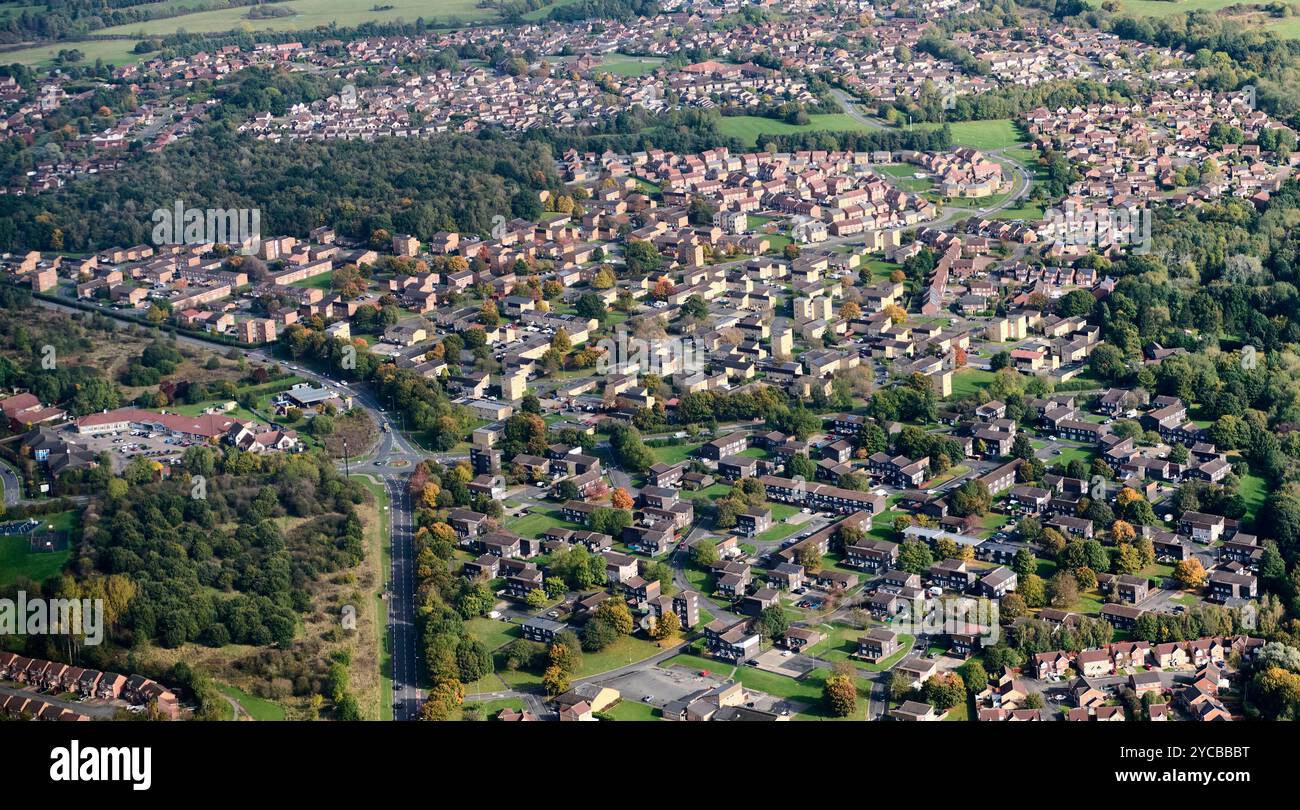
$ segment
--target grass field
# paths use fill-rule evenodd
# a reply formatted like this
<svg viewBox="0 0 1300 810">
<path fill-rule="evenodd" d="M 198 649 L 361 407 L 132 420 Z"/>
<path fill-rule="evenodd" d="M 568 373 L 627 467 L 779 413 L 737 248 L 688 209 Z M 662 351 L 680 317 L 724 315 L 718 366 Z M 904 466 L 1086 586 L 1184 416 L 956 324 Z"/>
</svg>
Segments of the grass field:
<svg viewBox="0 0 1300 810">
<path fill-rule="evenodd" d="M 720 127 L 723 134 L 736 137 L 748 145 L 755 145 L 759 136 L 765 134 L 791 134 L 816 131 L 864 131 L 870 128 L 845 113 L 815 114 L 809 116 L 810 122 L 806 125 L 795 125 L 772 119 L 755 116 L 727 116 L 723 118 Z"/>
<path fill-rule="evenodd" d="M 798 525 L 787 523 L 777 523 L 765 531 L 758 534 L 757 539 L 764 542 L 771 542 L 781 540 L 796 532 L 800 528 Z"/>
<path fill-rule="evenodd" d="M 949 126 L 954 144 L 968 146 L 982 150 L 991 150 L 1012 147 L 1026 142 L 1025 137 L 1011 119 L 990 119 L 986 120 L 951 122 Z M 942 125 L 935 123 L 919 123 L 912 126 L 919 129 L 935 129 Z"/>
<path fill-rule="evenodd" d="M 636 57 L 617 54 L 604 57 L 598 69 L 620 76 L 641 76 L 649 74 L 659 67 L 666 60 L 658 57 Z"/>
<path fill-rule="evenodd" d="M 281 721 L 285 719 L 285 713 L 283 707 L 278 703 L 253 696 L 236 687 L 223 684 L 215 684 L 216 688 L 224 694 L 238 701 L 253 719 L 259 721 Z"/>
<path fill-rule="evenodd" d="M 1239 492 L 1246 504 L 1246 515 L 1253 521 L 1259 509 L 1266 501 L 1268 494 L 1268 485 L 1265 479 L 1253 473 L 1249 473 L 1241 477 L 1241 482 Z"/>
<path fill-rule="evenodd" d="M 368 21 L 389 22 L 404 20 L 409 22 L 421 17 L 428 21 L 447 23 L 453 18 L 462 23 L 492 20 L 497 16 L 494 10 L 477 8 L 477 0 L 385 0 L 381 4 L 371 0 L 295 0 L 281 5 L 296 12 L 290 17 L 252 20 L 247 18 L 248 7 L 238 7 L 200 12 L 101 29 L 94 32 L 95 36 L 124 37 L 120 39 L 97 39 L 69 41 L 12 51 L 0 54 L 2 63 L 48 64 L 60 50 L 76 48 L 86 55 L 86 62 L 93 63 L 97 58 L 114 65 L 128 64 L 149 57 L 130 53 L 140 39 L 170 35 L 182 30 L 191 33 L 274 30 L 279 31 L 305 30 L 333 24 L 342 27 L 351 27 Z M 147 5 L 151 8 L 184 7 L 188 5 L 184 0 L 171 0 Z M 552 5 L 539 10 L 543 16 L 549 13 Z M 375 5 L 388 6 L 383 10 L 375 10 Z"/>
<path fill-rule="evenodd" d="M 659 719 L 661 715 L 659 709 L 650 705 L 636 701 L 623 700 L 605 712 L 611 717 L 619 721 L 651 721 Z"/>
<path fill-rule="evenodd" d="M 592 653 L 584 652 L 582 662 L 574 676 L 578 678 L 586 678 L 638 662 L 664 651 L 655 642 L 631 636 L 622 636 L 615 642 L 600 652 Z"/>
<path fill-rule="evenodd" d="M 833 624 L 819 626 L 819 630 L 826 634 L 827 638 L 809 650 L 810 654 L 818 658 L 837 663 L 848 662 L 861 669 L 871 672 L 878 672 L 889 668 L 909 654 L 915 639 L 910 634 L 900 634 L 899 639 L 901 646 L 898 652 L 877 663 L 868 663 L 851 656 L 858 648 L 857 640 L 864 631 L 850 625 Z"/>
<path fill-rule="evenodd" d="M 892 183 L 905 191 L 913 193 L 922 193 L 931 190 L 934 185 L 933 181 L 927 177 L 915 177 L 918 173 L 924 175 L 918 168 L 909 164 L 891 164 L 875 167 L 876 171 L 890 178 Z"/>
<path fill-rule="evenodd" d="M 367 21 L 391 22 L 400 19 L 411 21 L 422 16 L 427 21 L 438 20 L 444 22 L 455 16 L 462 22 L 486 20 L 496 15 L 476 6 L 476 0 L 386 0 L 378 5 L 391 7 L 381 11 L 374 10 L 376 0 L 294 0 L 284 5 L 297 13 L 288 17 L 253 20 L 247 19 L 248 8 L 239 7 L 198 13 L 103 29 L 96 33 L 109 36 L 154 36 L 170 34 L 182 29 L 192 33 L 233 30 L 300 30 L 333 24 L 343 27 L 354 26 Z"/>
<path fill-rule="evenodd" d="M 112 40 L 91 40 L 76 42 L 61 42 L 0 53 L 0 63 L 9 64 L 15 63 L 45 66 L 51 64 L 60 50 L 80 50 L 85 56 L 84 63 L 93 64 L 97 59 L 101 59 L 107 64 L 118 66 L 130 64 L 143 60 L 147 55 L 135 54 L 131 52 L 139 40 L 135 39 L 116 39 Z"/>
<path fill-rule="evenodd" d="M 60 572 L 70 556 L 70 550 L 39 553 L 29 552 L 29 540 L 27 536 L 9 537 L 0 537 L 0 587 L 12 584 L 20 577 L 26 577 L 38 583 Z M 51 525 L 57 530 L 69 533 L 76 527 L 76 512 L 65 512 L 40 517 L 44 524 Z"/>
<path fill-rule="evenodd" d="M 968 367 L 954 373 L 952 379 L 952 393 L 949 399 L 961 399 L 974 394 L 991 383 L 995 376 L 993 372 Z"/>
<path fill-rule="evenodd" d="M 1205 11 L 1213 13 L 1228 7 L 1239 4 L 1239 0 L 1119 0 L 1120 11 L 1135 15 L 1161 18 L 1185 14 L 1191 11 Z M 1264 30 L 1270 31 L 1283 38 L 1300 38 L 1300 19 L 1293 16 L 1284 19 L 1262 18 Z M 1244 17 L 1236 18 L 1244 22 Z"/>
<path fill-rule="evenodd" d="M 537 510 L 527 515 L 506 521 L 505 528 L 522 536 L 532 539 L 539 537 L 549 529 L 557 527 L 566 528 L 582 528 L 581 526 L 563 519 L 561 509 L 555 508 L 546 510 Z"/>
<path fill-rule="evenodd" d="M 649 447 L 659 463 L 674 464 L 681 463 L 691 456 L 701 445 L 701 443 L 683 443 L 683 444 Z"/>
</svg>

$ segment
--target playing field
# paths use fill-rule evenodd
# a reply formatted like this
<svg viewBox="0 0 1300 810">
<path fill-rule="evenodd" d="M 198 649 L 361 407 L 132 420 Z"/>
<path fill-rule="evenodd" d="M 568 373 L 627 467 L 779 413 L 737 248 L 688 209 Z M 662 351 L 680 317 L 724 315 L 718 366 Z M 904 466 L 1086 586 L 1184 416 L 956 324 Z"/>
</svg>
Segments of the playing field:
<svg viewBox="0 0 1300 810">
<path fill-rule="evenodd" d="M 968 146 L 982 150 L 993 150 L 1011 147 L 1024 143 L 1026 139 L 1011 119 L 990 119 L 988 120 L 952 122 L 949 126 L 954 144 Z M 935 123 L 913 124 L 914 128 L 934 129 L 942 125 Z"/>
<path fill-rule="evenodd" d="M 1118 4 L 1121 11 L 1134 15 L 1162 18 L 1194 11 L 1217 12 L 1228 7 L 1240 4 L 1240 0 L 1178 0 L 1174 2 L 1167 0 L 1119 0 Z M 1292 16 L 1282 19 L 1267 17 L 1259 17 L 1265 29 L 1285 38 L 1300 38 L 1300 18 Z"/>
<path fill-rule="evenodd" d="M 0 53 L 0 63 L 7 64 L 15 63 L 45 66 L 51 64 L 60 50 L 80 50 L 85 56 L 83 63 L 93 65 L 97 59 L 101 59 L 107 64 L 118 66 L 138 62 L 146 58 L 148 54 L 135 54 L 131 52 L 139 40 L 116 39 L 112 40 L 93 40 L 74 42 L 62 41 L 58 43 Z"/>
<path fill-rule="evenodd" d="M 367 21 L 389 22 L 400 19 L 411 21 L 421 17 L 427 20 L 446 21 L 453 16 L 464 22 L 488 20 L 496 15 L 489 10 L 477 8 L 475 0 L 370 0 L 291 0 L 276 6 L 293 9 L 293 16 L 262 19 L 247 19 L 248 9 L 243 7 L 216 10 L 103 29 L 95 33 L 110 36 L 142 36 L 171 34 L 180 29 L 192 33 L 234 30 L 298 30 L 333 24 L 343 27 L 354 26 Z M 378 4 L 384 10 L 374 10 Z"/>
<path fill-rule="evenodd" d="M 809 116 L 810 122 L 806 125 L 795 125 L 772 119 L 755 116 L 728 116 L 723 118 L 720 128 L 723 134 L 735 137 L 748 145 L 755 145 L 759 136 L 765 134 L 775 134 L 779 135 L 818 131 L 863 131 L 872 129 L 844 113 L 816 114 Z"/>
<path fill-rule="evenodd" d="M 656 57 L 637 57 L 618 54 L 607 56 L 602 60 L 599 69 L 619 76 L 641 76 L 649 74 L 659 67 L 666 60 Z"/>
<path fill-rule="evenodd" d="M 130 53 L 137 42 L 146 37 L 161 37 L 182 30 L 191 33 L 272 30 L 281 31 L 304 30 L 333 24 L 342 27 L 354 26 L 368 21 L 389 22 L 400 20 L 413 21 L 418 18 L 446 23 L 453 18 L 462 23 L 488 21 L 496 17 L 495 10 L 477 7 L 477 0 L 309 0 L 289 0 L 274 6 L 294 11 L 292 16 L 261 19 L 248 19 L 248 6 L 200 12 L 101 29 L 93 32 L 95 36 L 129 37 L 125 39 L 70 41 L 1 53 L 0 63 L 48 64 L 60 50 L 74 48 L 83 52 L 89 64 L 100 58 L 109 64 L 120 65 L 138 61 L 148 56 Z M 145 4 L 136 8 L 166 9 L 191 6 L 187 0 L 167 0 L 167 2 Z"/>
</svg>

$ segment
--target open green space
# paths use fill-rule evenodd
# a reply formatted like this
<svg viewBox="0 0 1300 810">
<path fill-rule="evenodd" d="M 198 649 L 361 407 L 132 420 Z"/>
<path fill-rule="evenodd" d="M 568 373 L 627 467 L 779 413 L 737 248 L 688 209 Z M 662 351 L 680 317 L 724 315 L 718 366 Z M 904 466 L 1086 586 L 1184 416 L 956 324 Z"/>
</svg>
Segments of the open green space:
<svg viewBox="0 0 1300 810">
<path fill-rule="evenodd" d="M 670 464 L 677 464 L 685 461 L 700 447 L 702 443 L 682 443 L 682 444 L 659 446 L 650 446 L 651 451 L 659 463 Z"/>
<path fill-rule="evenodd" d="M 790 124 L 783 121 L 756 116 L 726 116 L 722 118 L 720 129 L 723 134 L 737 138 L 751 146 L 755 145 L 759 136 L 766 134 L 781 135 L 817 131 L 864 131 L 872 128 L 844 113 L 814 114 L 809 116 L 809 123 L 805 125 Z"/>
<path fill-rule="evenodd" d="M 799 530 L 799 525 L 781 522 L 783 523 L 776 523 L 770 528 L 758 534 L 757 539 L 763 542 L 772 542 L 782 540 Z"/>
<path fill-rule="evenodd" d="M 606 710 L 605 714 L 618 721 L 651 721 L 659 719 L 661 714 L 659 709 L 651 705 L 636 701 L 623 700 L 614 706 Z"/>
<path fill-rule="evenodd" d="M 965 367 L 955 372 L 952 376 L 952 392 L 949 399 L 960 399 L 974 395 L 980 390 L 991 384 L 995 377 L 995 372 L 969 367 Z"/>
<path fill-rule="evenodd" d="M 60 573 L 70 556 L 70 549 L 51 552 L 31 552 L 29 548 L 29 535 L 0 537 L 0 586 L 9 585 L 24 577 L 39 583 Z M 70 511 L 40 517 L 42 524 L 40 531 L 51 531 L 62 532 L 71 540 L 71 535 L 76 526 L 76 513 Z"/>
<path fill-rule="evenodd" d="M 285 719 L 285 712 L 283 706 L 273 701 L 253 696 L 235 686 L 224 684 L 215 684 L 216 688 L 225 695 L 237 701 L 254 720 L 263 721 L 281 721 Z"/>
<path fill-rule="evenodd" d="M 949 126 L 954 145 L 968 146 L 985 151 L 1011 147 L 1027 142 L 1025 137 L 1011 118 L 970 121 L 949 122 Z M 934 129 L 943 125 L 936 123 L 916 123 L 912 128 L 925 129 Z"/>
<path fill-rule="evenodd" d="M 603 59 L 598 69 L 599 70 L 622 76 L 643 76 L 649 74 L 662 65 L 665 59 L 657 57 L 639 57 L 620 54 L 612 54 Z"/>
<path fill-rule="evenodd" d="M 539 537 L 551 528 L 559 528 L 582 529 L 582 526 L 562 518 L 563 513 L 560 508 L 535 508 L 528 514 L 510 519 L 505 522 L 505 528 L 521 536 L 534 539 Z"/>
</svg>

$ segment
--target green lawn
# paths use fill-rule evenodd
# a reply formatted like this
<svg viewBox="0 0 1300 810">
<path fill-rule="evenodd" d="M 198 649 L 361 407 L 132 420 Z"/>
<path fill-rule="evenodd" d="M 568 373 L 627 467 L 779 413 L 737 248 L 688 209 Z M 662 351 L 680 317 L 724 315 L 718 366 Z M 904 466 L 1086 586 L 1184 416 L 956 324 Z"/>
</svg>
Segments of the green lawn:
<svg viewBox="0 0 1300 810">
<path fill-rule="evenodd" d="M 893 184 L 906 191 L 913 193 L 922 193 L 932 190 L 934 183 L 925 173 L 917 167 L 909 164 L 889 164 L 873 167 L 874 170 L 890 178 Z M 922 177 L 916 177 L 919 173 Z"/>
<path fill-rule="evenodd" d="M 781 522 L 783 523 L 775 523 L 772 527 L 757 535 L 757 540 L 765 542 L 769 542 L 781 540 L 795 533 L 800 527 L 794 524 Z"/>
<path fill-rule="evenodd" d="M 136 36 L 171 34 L 182 29 L 190 33 L 220 31 L 236 29 L 285 31 L 310 29 L 319 26 L 353 26 L 369 21 L 389 22 L 401 18 L 409 22 L 422 17 L 428 22 L 436 20 L 446 21 L 454 15 L 464 22 L 494 19 L 496 14 L 477 7 L 477 0 L 383 0 L 382 4 L 371 0 L 295 0 L 290 7 L 296 12 L 288 17 L 252 20 L 247 18 L 248 9 L 241 6 L 105 28 L 95 33 L 107 36 Z M 376 6 L 382 6 L 384 10 L 375 10 Z"/>
<path fill-rule="evenodd" d="M 973 395 L 991 383 L 995 377 L 995 372 L 969 367 L 954 372 L 952 376 L 952 392 L 949 398 L 954 400 L 964 398 Z"/>
<path fill-rule="evenodd" d="M 483 617 L 479 617 L 464 622 L 465 630 L 470 636 L 479 640 L 490 651 L 494 651 L 520 637 L 520 632 L 518 626 L 512 623 Z"/>
<path fill-rule="evenodd" d="M 726 678 L 731 676 L 736 667 L 724 661 L 711 659 L 687 653 L 681 653 L 660 663 L 660 667 L 667 668 L 679 666 L 698 672 L 703 671 Z"/>
<path fill-rule="evenodd" d="M 581 665 L 575 674 L 576 678 L 589 677 L 638 662 L 664 651 L 656 642 L 631 636 L 624 636 L 600 652 L 592 653 L 584 652 Z"/>
<path fill-rule="evenodd" d="M 650 447 L 651 451 L 659 463 L 670 464 L 677 464 L 685 461 L 698 450 L 702 443 L 684 443 L 682 444 Z"/>
<path fill-rule="evenodd" d="M 1105 599 L 1095 591 L 1089 591 L 1080 593 L 1078 598 L 1074 604 L 1069 607 L 1071 611 L 1095 616 L 1099 615 Z"/>
<path fill-rule="evenodd" d="M 555 527 L 581 529 L 580 525 L 564 519 L 562 510 L 558 508 L 536 509 L 529 514 L 510 519 L 505 522 L 504 528 L 521 536 L 534 539 L 540 536 L 550 529 Z"/>
<path fill-rule="evenodd" d="M 1095 457 L 1097 452 L 1093 449 L 1084 447 L 1072 447 L 1066 446 L 1061 449 L 1060 455 L 1050 456 L 1044 461 L 1049 465 L 1057 464 L 1066 465 L 1070 464 L 1073 460 L 1080 460 L 1090 465 Z"/>
<path fill-rule="evenodd" d="M 300 281 L 292 282 L 290 286 L 327 290 L 331 288 L 333 276 L 333 271 L 322 273 Z"/>
<path fill-rule="evenodd" d="M 878 672 L 887 669 L 903 659 L 910 651 L 915 638 L 908 634 L 900 634 L 899 638 L 902 646 L 898 652 L 877 663 L 869 663 L 853 657 L 858 647 L 857 639 L 866 631 L 850 625 L 836 623 L 831 625 L 822 625 L 817 629 L 826 634 L 827 638 L 808 650 L 808 654 L 833 663 L 848 662 L 865 671 Z"/>
<path fill-rule="evenodd" d="M 963 121 L 949 123 L 953 144 L 963 145 L 982 150 L 991 150 L 1012 147 L 1026 142 L 1025 138 L 1012 120 L 1008 118 L 973 121 Z M 935 123 L 913 124 L 914 128 L 934 129 L 942 125 Z"/>
<path fill-rule="evenodd" d="M 1266 480 L 1252 472 L 1242 476 L 1239 491 L 1246 505 L 1246 516 L 1253 521 L 1259 509 L 1265 502 L 1268 496 L 1268 485 Z"/>
<path fill-rule="evenodd" d="M 615 54 L 604 57 L 598 69 L 621 76 L 645 76 L 661 66 L 665 59 L 657 57 L 638 57 Z"/>
<path fill-rule="evenodd" d="M 759 136 L 765 134 L 781 135 L 815 131 L 864 131 L 872 129 L 844 113 L 810 115 L 808 125 L 796 125 L 773 119 L 755 116 L 723 116 L 720 128 L 722 134 L 738 138 L 747 145 L 754 146 Z"/>
<path fill-rule="evenodd" d="M 393 706 L 389 697 L 392 693 L 392 658 L 390 632 L 386 619 L 388 607 L 382 596 L 387 574 L 391 569 L 391 536 L 388 530 L 388 515 L 386 511 L 389 503 L 389 496 L 386 488 L 370 475 L 353 474 L 352 478 L 366 487 L 374 495 L 379 523 L 367 529 L 378 535 L 371 540 L 378 549 L 379 557 L 377 572 L 380 578 L 372 593 L 377 624 L 377 640 L 379 655 L 379 701 L 380 721 L 393 720 Z"/>
<path fill-rule="evenodd" d="M 253 696 L 234 686 L 223 684 L 215 684 L 216 688 L 224 694 L 238 701 L 253 719 L 259 721 L 281 721 L 285 719 L 284 707 L 275 702 Z"/>
<path fill-rule="evenodd" d="M 52 64 L 59 51 L 64 50 L 77 50 L 85 54 L 81 64 L 93 65 L 97 59 L 101 59 L 108 65 L 121 66 L 138 62 L 149 56 L 131 52 L 139 40 L 133 39 L 113 39 L 111 40 L 91 40 L 76 42 L 64 41 L 5 52 L 2 61 L 6 64 L 18 63 L 33 66 L 47 67 Z"/>
<path fill-rule="evenodd" d="M 604 712 L 617 721 L 652 721 L 661 718 L 661 713 L 659 709 L 651 705 L 637 701 L 624 700 Z"/>
<path fill-rule="evenodd" d="M 70 556 L 70 550 L 32 553 L 29 549 L 29 537 L 25 535 L 0 537 L 0 586 L 10 585 L 23 576 L 39 583 L 60 573 Z M 71 533 L 76 525 L 76 513 L 70 511 L 41 517 L 43 524 L 41 531 L 52 525 L 54 531 L 61 531 L 71 539 Z"/>
<path fill-rule="evenodd" d="M 497 19 L 495 10 L 480 7 L 477 0 L 298 0 L 279 6 L 294 11 L 291 16 L 263 19 L 248 19 L 249 10 L 245 6 L 205 11 L 104 28 L 93 32 L 93 36 L 113 38 L 67 41 L 7 52 L 3 60 L 6 65 L 15 62 L 31 65 L 48 65 L 60 49 L 77 49 L 85 54 L 84 64 L 93 64 L 97 58 L 114 65 L 124 65 L 140 61 L 155 54 L 136 55 L 131 51 L 141 38 L 173 34 L 181 30 L 192 33 L 240 30 L 257 31 L 265 30 L 284 31 L 305 30 L 323 26 L 352 27 L 368 21 L 391 22 L 400 19 L 410 22 L 422 17 L 428 22 L 448 23 L 453 17 L 464 23 Z M 554 6 L 567 4 L 568 0 L 558 0 L 552 5 L 539 9 L 542 15 L 548 15 Z M 149 7 L 175 5 L 183 7 L 188 4 L 155 3 Z"/>
<path fill-rule="evenodd" d="M 482 702 L 467 700 L 467 705 L 476 704 L 479 708 L 480 714 L 483 719 L 489 721 L 494 720 L 496 715 L 506 708 L 522 711 L 525 707 L 524 698 L 505 698 L 497 700 Z"/>
<path fill-rule="evenodd" d="M 1199 11 L 1218 12 L 1230 6 L 1239 5 L 1238 0 L 1118 0 L 1120 11 L 1134 15 L 1161 18 L 1173 16 L 1181 16 L 1190 11 Z M 1269 16 L 1262 18 L 1260 23 L 1249 22 L 1243 17 L 1235 18 L 1246 27 L 1271 32 L 1284 39 L 1292 39 L 1300 37 L 1300 19 L 1293 14 L 1283 18 L 1277 18 Z"/>
</svg>

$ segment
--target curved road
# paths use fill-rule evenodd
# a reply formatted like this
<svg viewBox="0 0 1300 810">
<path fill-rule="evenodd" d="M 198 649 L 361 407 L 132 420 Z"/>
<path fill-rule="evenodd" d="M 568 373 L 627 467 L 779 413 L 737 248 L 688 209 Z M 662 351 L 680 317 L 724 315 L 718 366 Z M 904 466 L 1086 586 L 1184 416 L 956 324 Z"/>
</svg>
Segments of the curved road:
<svg viewBox="0 0 1300 810">
<path fill-rule="evenodd" d="M 380 428 L 379 439 L 375 447 L 349 460 L 350 472 L 360 472 L 361 459 L 377 459 L 371 470 L 382 479 L 390 500 L 389 521 L 392 565 L 389 584 L 389 638 L 392 666 L 394 720 L 413 720 L 419 717 L 421 655 L 419 636 L 414 618 L 415 589 L 412 506 L 407 484 L 413 465 L 427 457 L 411 446 L 372 393 L 357 384 L 338 381 L 299 365 L 281 360 L 265 349 L 241 349 L 249 360 L 285 366 L 299 376 L 315 383 L 340 388 L 353 396 L 354 406 L 366 411 Z M 229 351 L 230 345 L 187 335 L 172 334 L 177 342 L 209 350 Z M 41 299 L 32 299 L 39 305 L 49 309 L 84 315 L 84 310 Z M 148 324 L 106 310 L 105 315 L 136 325 Z M 437 457 L 440 461 L 457 460 L 465 455 L 445 454 Z M 5 498 L 10 498 L 11 486 L 6 477 Z M 7 468 L 0 464 L 0 476 L 4 476 Z M 18 492 L 15 480 L 12 492 Z"/>
</svg>

